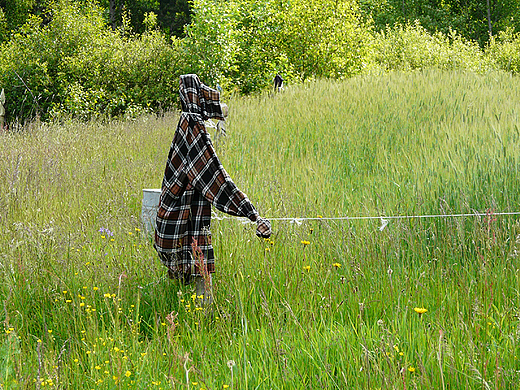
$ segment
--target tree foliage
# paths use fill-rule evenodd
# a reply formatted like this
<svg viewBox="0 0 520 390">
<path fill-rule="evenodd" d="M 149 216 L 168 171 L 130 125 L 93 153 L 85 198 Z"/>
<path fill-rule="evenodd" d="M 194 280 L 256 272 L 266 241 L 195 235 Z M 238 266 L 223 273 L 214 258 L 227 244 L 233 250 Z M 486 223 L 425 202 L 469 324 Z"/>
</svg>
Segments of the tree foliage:
<svg viewBox="0 0 520 390">
<path fill-rule="evenodd" d="M 374 62 L 386 71 L 393 70 L 412 70 L 429 68 L 433 67 L 447 70 L 464 69 L 477 72 L 488 69 L 490 65 L 488 59 L 475 41 L 469 41 L 453 30 L 446 34 L 439 32 L 431 34 L 417 22 L 413 24 L 397 25 L 393 28 L 387 27 L 385 31 L 376 33 L 373 55 Z"/>
<path fill-rule="evenodd" d="M 456 31 L 465 38 L 477 41 L 482 47 L 488 42 L 490 35 L 494 35 L 509 27 L 520 31 L 520 2 L 515 0 L 388 0 L 359 0 L 360 6 L 364 13 L 373 18 L 376 28 L 380 31 L 391 25 L 413 23 L 417 20 L 429 33 L 441 32 L 448 35 L 452 31 Z"/>
<path fill-rule="evenodd" d="M 505 70 L 514 74 L 520 74 L 520 33 L 515 33 L 513 29 L 509 28 L 504 31 L 501 31 L 497 36 L 492 38 L 487 49 L 488 55 L 496 63 L 498 68 Z"/>
<path fill-rule="evenodd" d="M 193 5 L 194 16 L 192 25 L 188 26 L 185 47 L 193 69 L 213 82 L 226 84 L 232 81 L 244 94 L 266 87 L 278 72 L 287 79 L 300 81 L 314 78 L 327 77 L 344 77 L 359 73 L 363 69 L 371 40 L 370 29 L 360 21 L 359 15 L 354 1 L 314 0 L 303 2 L 292 0 L 284 1 L 266 0 L 262 2 L 251 0 L 233 0 L 222 2 L 211 0 L 194 0 Z"/>
<path fill-rule="evenodd" d="M 161 26 L 161 14 L 140 11 L 165 7 L 163 15 L 172 15 L 174 3 L 158 0 L 53 0 L 36 14 L 26 10 L 46 4 L 46 0 L 13 0 L 9 7 L 0 1 L 0 33 L 10 37 L 0 45 L 0 86 L 6 90 L 8 120 L 23 120 L 38 115 L 44 118 L 71 115 L 87 119 L 93 116 L 134 116 L 141 112 L 167 108 L 176 103 L 179 74 L 197 72 L 204 82 L 215 87 L 218 83 L 226 92 L 252 93 L 269 88 L 276 74 L 281 74 L 287 83 L 323 78 L 344 78 L 372 70 L 385 71 L 397 69 L 411 70 L 432 67 L 447 69 L 466 69 L 478 72 L 496 68 L 516 73 L 520 72 L 520 35 L 513 27 L 519 18 L 496 15 L 511 15 L 516 5 L 505 0 L 489 0 L 498 6 L 490 10 L 488 28 L 497 29 L 486 44 L 466 38 L 471 25 L 466 26 L 466 33 L 450 26 L 479 2 L 472 0 L 464 3 L 453 0 L 386 0 L 379 2 L 368 0 L 311 0 L 304 2 L 296 0 L 194 0 L 191 4 L 191 23 L 184 28 L 185 37 L 169 36 L 175 28 Z M 10 32 L 6 11 L 13 13 L 15 2 L 26 6 L 18 9 L 19 20 L 26 19 L 22 26 Z M 107 8 L 98 4 L 121 5 L 120 20 L 109 15 Z M 414 22 L 402 22 L 413 16 L 428 16 Z M 396 8 L 403 4 L 411 5 L 399 13 Z M 396 23 L 380 29 L 384 20 Z M 125 4 L 142 7 L 133 9 L 125 8 Z M 139 28 L 132 17 L 139 16 Z"/>
<path fill-rule="evenodd" d="M 9 32 L 17 29 L 24 24 L 31 14 L 36 3 L 36 0 L 0 0 L 0 42 L 5 41 L 9 36 Z"/>
<path fill-rule="evenodd" d="M 169 106 L 174 103 L 175 96 L 172 92 L 178 73 L 175 61 L 178 57 L 175 53 L 176 46 L 169 43 L 167 38 L 154 28 L 138 36 L 125 35 L 123 30 L 113 31 L 107 26 L 101 9 L 91 4 L 82 6 L 72 1 L 63 0 L 50 6 L 51 21 L 43 26 L 39 17 L 32 16 L 20 31 L 14 35 L 8 44 L 3 44 L 1 48 L 3 54 L 0 58 L 0 82 L 8 97 L 8 113 L 11 120 L 29 118 L 39 114 L 45 118 L 64 113 L 86 118 L 96 115 L 106 115 L 110 116 Z"/>
</svg>

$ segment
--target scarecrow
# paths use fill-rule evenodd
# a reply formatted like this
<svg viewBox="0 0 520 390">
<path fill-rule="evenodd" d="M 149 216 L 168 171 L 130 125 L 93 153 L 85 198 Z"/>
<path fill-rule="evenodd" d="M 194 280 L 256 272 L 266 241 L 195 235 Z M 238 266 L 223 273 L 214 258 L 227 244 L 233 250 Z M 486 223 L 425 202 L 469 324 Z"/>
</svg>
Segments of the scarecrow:
<svg viewBox="0 0 520 390">
<path fill-rule="evenodd" d="M 219 92 L 204 85 L 194 73 L 180 76 L 180 96 L 182 111 L 170 149 L 167 161 L 156 218 L 155 247 L 161 261 L 168 269 L 169 278 L 181 280 L 185 284 L 195 283 L 197 296 L 203 295 L 206 303 L 211 302 L 211 275 L 215 270 L 214 252 L 212 247 L 210 230 L 211 214 L 211 204 L 223 212 L 233 216 L 246 217 L 257 224 L 256 234 L 260 237 L 267 238 L 271 236 L 271 226 L 269 220 L 261 218 L 253 205 L 244 193 L 240 191 L 224 169 L 215 152 L 204 123 L 207 119 L 225 120 L 219 98 Z"/>
</svg>

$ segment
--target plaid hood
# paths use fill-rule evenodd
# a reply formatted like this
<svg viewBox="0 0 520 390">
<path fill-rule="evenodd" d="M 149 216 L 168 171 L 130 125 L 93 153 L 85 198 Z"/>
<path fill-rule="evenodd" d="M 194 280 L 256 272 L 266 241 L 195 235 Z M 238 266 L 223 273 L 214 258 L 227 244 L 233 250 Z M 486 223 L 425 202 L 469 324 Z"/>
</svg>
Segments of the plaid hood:
<svg viewBox="0 0 520 390">
<path fill-rule="evenodd" d="M 188 74 L 180 76 L 180 86 L 179 90 L 180 94 L 181 104 L 183 112 L 200 115 L 204 121 L 213 118 L 224 120 L 223 114 L 221 109 L 219 92 L 210 88 L 202 83 L 196 74 Z"/>
</svg>

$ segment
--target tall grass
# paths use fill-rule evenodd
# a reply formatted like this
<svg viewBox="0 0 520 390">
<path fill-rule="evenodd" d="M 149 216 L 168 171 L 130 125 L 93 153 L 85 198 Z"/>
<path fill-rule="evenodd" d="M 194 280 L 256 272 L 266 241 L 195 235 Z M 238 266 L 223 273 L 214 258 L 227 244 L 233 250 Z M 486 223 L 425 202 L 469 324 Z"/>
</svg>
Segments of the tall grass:
<svg viewBox="0 0 520 390">
<path fill-rule="evenodd" d="M 515 388 L 520 379 L 520 305 L 518 255 L 520 248 L 520 226 L 516 217 L 496 216 L 493 212 L 518 211 L 519 81 L 501 72 L 479 76 L 469 73 L 431 71 L 355 78 L 344 82 L 319 82 L 289 89 L 281 95 L 232 100 L 227 139 L 218 145 L 218 154 L 233 179 L 267 217 L 383 216 L 487 212 L 487 217 L 393 220 L 381 231 L 379 221 L 334 221 L 323 219 L 295 223 L 273 220 L 274 236 L 266 241 L 254 237 L 254 226 L 231 219 L 213 221 L 213 239 L 218 259 L 213 309 L 203 309 L 191 290 L 167 279 L 139 219 L 142 188 L 159 188 L 177 117 L 146 118 L 133 122 L 47 125 L 19 134 L 1 135 L 0 159 L 0 248 L 4 333 L 0 338 L 0 383 L 6 388 L 161 388 L 220 389 L 395 388 L 402 389 Z M 426 314 L 415 313 L 414 307 L 427 308 Z"/>
</svg>

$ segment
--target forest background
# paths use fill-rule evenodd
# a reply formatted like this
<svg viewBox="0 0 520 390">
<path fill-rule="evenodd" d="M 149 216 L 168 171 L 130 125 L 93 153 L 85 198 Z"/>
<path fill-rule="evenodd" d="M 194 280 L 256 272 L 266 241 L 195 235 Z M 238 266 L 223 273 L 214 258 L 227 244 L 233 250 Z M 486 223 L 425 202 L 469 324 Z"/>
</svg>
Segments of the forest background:
<svg viewBox="0 0 520 390">
<path fill-rule="evenodd" d="M 178 76 L 184 73 L 198 73 L 206 84 L 223 88 L 225 94 L 252 94 L 269 88 L 275 75 L 280 74 L 287 83 L 298 83 L 321 78 L 341 79 L 368 72 L 379 73 L 394 70 L 410 70 L 431 67 L 468 70 L 479 72 L 500 69 L 515 73 L 520 72 L 520 3 L 516 0 L 314 0 L 304 1 L 282 0 L 193 0 L 0 0 L 0 87 L 6 91 L 7 123 L 22 124 L 35 118 L 46 120 L 73 116 L 82 119 L 136 116 L 146 112 L 160 112 L 176 105 Z"/>
</svg>

